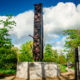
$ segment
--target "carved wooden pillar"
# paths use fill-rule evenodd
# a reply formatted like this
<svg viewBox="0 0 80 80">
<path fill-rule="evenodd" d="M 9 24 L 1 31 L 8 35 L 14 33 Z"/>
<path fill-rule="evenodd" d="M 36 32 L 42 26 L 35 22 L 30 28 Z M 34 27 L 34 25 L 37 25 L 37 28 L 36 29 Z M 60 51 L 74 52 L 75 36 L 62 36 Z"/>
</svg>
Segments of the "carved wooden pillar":
<svg viewBox="0 0 80 80">
<path fill-rule="evenodd" d="M 75 80 L 78 80 L 78 70 L 79 72 L 78 67 L 78 47 L 76 47 L 75 50 Z"/>
<path fill-rule="evenodd" d="M 42 10 L 42 4 L 35 4 L 34 18 L 34 35 L 33 40 L 34 38 L 33 47 L 33 56 L 35 61 L 42 61 L 43 57 L 43 23 Z"/>
<path fill-rule="evenodd" d="M 75 80 L 80 80 L 80 47 L 76 47 L 75 50 Z"/>
<path fill-rule="evenodd" d="M 80 80 L 80 45 L 78 48 L 78 52 L 79 64 L 79 74 L 78 72 L 79 76 L 79 80 Z"/>
</svg>

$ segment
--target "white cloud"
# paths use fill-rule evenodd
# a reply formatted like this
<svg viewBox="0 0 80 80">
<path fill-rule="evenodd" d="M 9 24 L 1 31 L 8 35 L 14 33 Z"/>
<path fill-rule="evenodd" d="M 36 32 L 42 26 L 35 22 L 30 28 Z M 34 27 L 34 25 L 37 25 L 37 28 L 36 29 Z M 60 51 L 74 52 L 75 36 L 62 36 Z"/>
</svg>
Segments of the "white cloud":
<svg viewBox="0 0 80 80">
<path fill-rule="evenodd" d="M 14 31 L 18 38 L 20 38 L 26 35 L 27 37 L 28 35 L 33 33 L 33 18 L 34 20 L 33 15 L 33 11 L 28 11 L 23 13 L 22 13 L 16 16 L 15 19 L 16 23 L 17 23 L 15 28 L 14 26 Z"/>
<path fill-rule="evenodd" d="M 66 39 L 66 37 L 64 37 L 59 41 L 58 41 L 53 44 L 54 46 L 51 48 L 56 49 L 57 49 L 59 53 L 61 50 L 64 50 L 64 46 Z"/>
<path fill-rule="evenodd" d="M 78 26 L 79 25 L 80 27 L 80 13 L 78 8 L 80 7 L 77 8 L 73 3 L 64 3 L 66 4 L 62 3 L 58 3 L 60 4 L 56 4 L 58 5 L 54 7 L 44 8 L 44 26 L 45 24 L 44 28 L 45 26 L 45 31 L 47 31 L 49 33 L 55 33 L 53 34 L 59 33 L 59 34 L 64 30 L 69 28 L 73 28 Z"/>
<path fill-rule="evenodd" d="M 55 6 L 50 7 L 42 9 L 44 10 L 43 18 L 44 18 L 43 22 L 44 20 L 43 24 L 44 22 L 44 38 L 45 36 L 44 40 L 49 42 L 49 40 L 53 40 L 57 38 L 59 38 L 59 37 L 63 30 L 71 28 L 79 28 L 80 24 L 80 3 L 76 8 L 75 4 L 71 3 L 72 2 L 64 3 L 61 2 L 59 3 Z M 31 34 L 33 35 L 33 31 L 34 21 L 33 23 L 34 19 L 34 13 L 32 10 L 28 11 L 27 11 L 23 13 L 18 14 L 18 15 L 13 18 L 15 20 L 17 24 L 16 25 L 11 33 L 12 35 L 16 36 L 16 43 L 15 40 L 12 42 L 18 45 L 20 41 L 21 44 L 22 43 L 26 41 L 28 39 L 29 41 L 29 39 L 28 35 Z M 54 46 L 58 49 L 62 49 L 60 48 L 63 47 L 63 43 L 62 45 L 61 41 L 60 41 L 55 44 L 59 46 Z M 1 18 L 5 19 L 5 16 L 0 16 L 0 20 Z"/>
<path fill-rule="evenodd" d="M 21 48 L 21 44 L 14 44 L 15 46 L 16 47 L 20 49 Z"/>
<path fill-rule="evenodd" d="M 78 6 L 77 4 L 77 9 L 80 13 L 80 4 Z"/>
</svg>

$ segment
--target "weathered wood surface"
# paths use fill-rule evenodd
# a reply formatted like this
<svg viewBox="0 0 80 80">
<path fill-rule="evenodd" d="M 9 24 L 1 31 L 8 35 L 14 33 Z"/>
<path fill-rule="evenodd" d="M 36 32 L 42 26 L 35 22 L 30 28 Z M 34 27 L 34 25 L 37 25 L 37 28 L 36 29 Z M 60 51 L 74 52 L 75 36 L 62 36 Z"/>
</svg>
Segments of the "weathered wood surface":
<svg viewBox="0 0 80 80">
<path fill-rule="evenodd" d="M 80 80 L 80 47 L 78 47 L 78 52 L 79 64 L 79 80 Z"/>
<path fill-rule="evenodd" d="M 43 23 L 42 10 L 42 4 L 35 4 L 34 18 L 34 32 L 33 41 L 34 39 L 33 46 L 33 56 L 35 61 L 42 61 L 43 55 Z"/>
</svg>

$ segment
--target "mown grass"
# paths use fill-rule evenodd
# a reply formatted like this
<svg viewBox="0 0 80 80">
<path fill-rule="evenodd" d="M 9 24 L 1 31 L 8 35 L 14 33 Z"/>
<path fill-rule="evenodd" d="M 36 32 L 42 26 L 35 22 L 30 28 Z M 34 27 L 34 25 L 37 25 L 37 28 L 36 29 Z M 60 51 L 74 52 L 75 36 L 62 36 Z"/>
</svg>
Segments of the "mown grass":
<svg viewBox="0 0 80 80">
<path fill-rule="evenodd" d="M 71 69 L 75 70 L 75 67 L 73 66 L 72 65 Z"/>
<path fill-rule="evenodd" d="M 59 68 L 60 68 L 60 72 L 67 72 L 66 67 L 67 69 L 67 65 L 62 64 L 58 64 Z"/>
<path fill-rule="evenodd" d="M 0 73 L 16 73 L 16 70 L 12 69 L 0 69 Z M 60 72 L 67 72 L 66 67 L 67 69 L 67 65 L 63 64 L 58 64 L 59 68 L 60 68 Z M 74 70 L 74 66 L 73 66 L 70 68 Z"/>
<path fill-rule="evenodd" d="M 67 65 L 63 64 L 58 64 L 59 68 L 60 68 L 60 72 L 67 72 L 66 67 L 67 69 Z M 74 70 L 74 66 L 73 66 L 70 68 Z"/>
<path fill-rule="evenodd" d="M 0 73 L 16 73 L 16 70 L 12 69 L 0 69 Z"/>
</svg>

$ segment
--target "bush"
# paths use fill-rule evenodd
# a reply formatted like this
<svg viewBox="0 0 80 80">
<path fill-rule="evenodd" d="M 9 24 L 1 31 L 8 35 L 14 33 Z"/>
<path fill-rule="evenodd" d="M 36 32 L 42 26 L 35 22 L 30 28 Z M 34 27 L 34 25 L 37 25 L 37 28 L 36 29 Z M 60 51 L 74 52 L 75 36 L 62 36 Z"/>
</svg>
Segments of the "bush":
<svg viewBox="0 0 80 80">
<path fill-rule="evenodd" d="M 17 60 L 16 53 L 14 50 L 4 48 L 0 48 L 0 68 L 8 69 L 12 68 L 10 69 L 15 69 L 16 67 Z"/>
<path fill-rule="evenodd" d="M 44 62 L 52 62 L 53 61 L 53 57 L 51 56 L 53 55 L 52 52 L 53 54 L 52 50 L 52 46 L 49 44 L 47 44 L 45 48 L 45 51 L 43 59 Z"/>
<path fill-rule="evenodd" d="M 16 70 L 12 69 L 0 69 L 0 73 L 16 73 Z"/>
<path fill-rule="evenodd" d="M 59 63 L 62 64 L 66 64 L 67 62 L 67 60 L 64 54 L 65 53 L 60 53 L 59 58 Z"/>
<path fill-rule="evenodd" d="M 43 59 L 44 62 L 54 62 L 58 63 L 59 62 L 58 59 L 58 55 L 57 50 L 53 50 L 51 45 L 49 44 L 47 44 L 45 48 L 45 51 Z"/>
<path fill-rule="evenodd" d="M 18 62 L 22 62 L 26 61 L 33 62 L 34 61 L 33 58 L 33 54 L 32 49 L 33 45 L 33 41 L 29 41 L 21 45 L 20 53 L 18 55 Z"/>
<path fill-rule="evenodd" d="M 62 64 L 58 64 L 59 68 L 60 68 L 60 72 L 67 72 L 66 67 L 67 69 L 67 65 Z"/>
<path fill-rule="evenodd" d="M 27 52 L 26 54 L 24 53 L 20 53 L 19 55 L 18 53 L 19 61 L 17 62 L 26 62 L 24 61 L 33 62 L 34 61 L 33 58 L 32 54 L 30 57 Z"/>
</svg>

